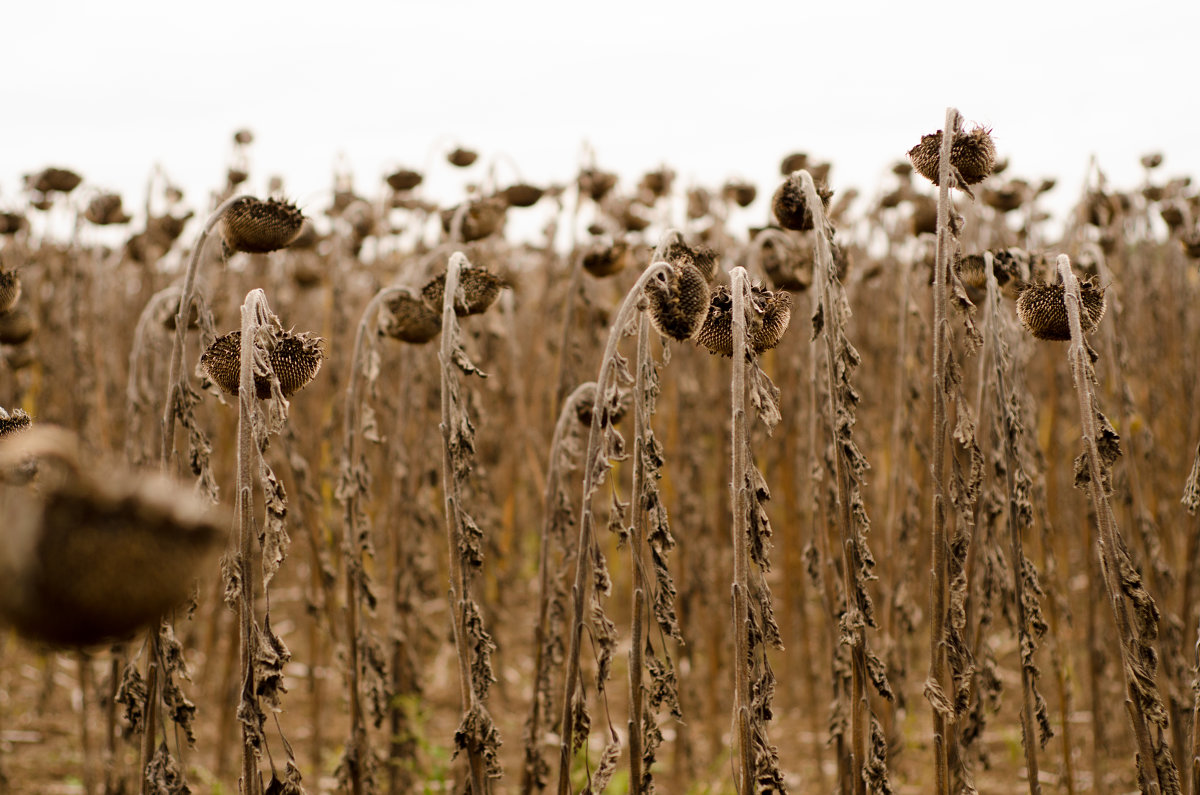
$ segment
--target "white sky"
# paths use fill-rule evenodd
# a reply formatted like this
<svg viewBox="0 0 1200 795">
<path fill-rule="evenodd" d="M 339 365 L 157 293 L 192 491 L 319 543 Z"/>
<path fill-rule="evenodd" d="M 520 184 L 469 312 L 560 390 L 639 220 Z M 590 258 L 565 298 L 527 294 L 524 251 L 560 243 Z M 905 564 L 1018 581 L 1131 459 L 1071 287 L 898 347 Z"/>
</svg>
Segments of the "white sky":
<svg viewBox="0 0 1200 795">
<path fill-rule="evenodd" d="M 600 166 L 621 171 L 627 181 L 664 161 L 686 179 L 716 186 L 733 174 L 751 178 L 769 198 L 781 156 L 797 149 L 834 162 L 833 188 L 872 191 L 882 185 L 888 166 L 941 124 L 947 104 L 957 106 L 967 119 L 989 125 L 1013 176 L 1057 176 L 1056 203 L 1075 198 L 1091 153 L 1119 186 L 1137 184 L 1140 154 L 1159 149 L 1167 155 L 1162 175 L 1200 174 L 1200 105 L 1195 94 L 1200 5 L 1196 0 L 1074 3 L 1020 0 L 1002 3 L 787 2 L 662 3 L 615 0 L 594 3 L 341 0 L 323 3 L 210 0 L 191 4 L 144 0 L 97 2 L 7 2 L 0 48 L 3 108 L 0 124 L 0 208 L 19 202 L 20 175 L 53 164 L 77 169 L 94 185 L 121 191 L 132 208 L 140 206 L 149 169 L 160 162 L 197 207 L 222 182 L 235 128 L 254 130 L 252 190 L 263 191 L 268 174 L 283 174 L 290 195 L 319 205 L 339 153 L 354 170 L 358 191 L 372 194 L 391 165 L 423 166 L 432 144 L 446 137 L 490 155 L 507 152 L 531 182 L 571 179 L 584 139 L 594 145 Z M 438 160 L 444 179 L 463 180 Z"/>
</svg>

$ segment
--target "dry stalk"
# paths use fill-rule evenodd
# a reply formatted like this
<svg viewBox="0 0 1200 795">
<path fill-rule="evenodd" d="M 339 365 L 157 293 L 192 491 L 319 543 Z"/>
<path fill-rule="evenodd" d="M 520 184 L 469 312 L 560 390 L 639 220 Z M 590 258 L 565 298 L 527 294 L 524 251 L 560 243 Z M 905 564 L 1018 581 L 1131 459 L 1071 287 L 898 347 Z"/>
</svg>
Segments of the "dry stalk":
<svg viewBox="0 0 1200 795">
<path fill-rule="evenodd" d="M 854 793 L 891 792 L 886 765 L 886 742 L 866 694 L 868 679 L 882 698 L 894 699 L 883 662 L 868 648 L 867 628 L 878 628 L 867 584 L 873 578 L 874 560 L 865 538 L 870 526 L 860 488 L 869 465 L 853 439 L 852 432 L 859 397 L 850 379 L 861 358 L 846 337 L 844 327 L 850 315 L 849 305 L 837 275 L 828 239 L 829 227 L 820 197 L 810 174 L 803 170 L 792 176 L 800 180 L 814 223 L 816 263 L 813 276 L 817 305 L 813 320 L 814 335 L 823 336 L 829 393 L 826 410 L 833 441 L 839 529 L 843 552 L 842 573 L 846 604 L 840 620 L 840 642 L 849 646 L 851 670 L 850 710 L 851 730 L 850 766 Z"/>
<path fill-rule="evenodd" d="M 612 461 L 623 456 L 624 442 L 613 426 L 613 415 L 620 403 L 618 381 L 631 379 L 626 360 L 618 354 L 618 347 L 638 309 L 645 288 L 650 280 L 668 272 L 671 266 L 661 261 L 652 263 L 629 290 L 611 326 L 608 340 L 600 366 L 584 464 L 581 513 L 574 582 L 571 590 L 572 620 L 568 641 L 560 729 L 561 738 L 557 795 L 569 795 L 571 758 L 574 750 L 585 743 L 590 720 L 579 689 L 579 673 L 582 636 L 590 614 L 593 634 L 603 650 L 597 675 L 598 689 L 603 691 L 615 638 L 611 622 L 604 614 L 596 594 L 607 594 L 611 586 L 606 564 L 595 537 L 592 501 L 612 466 Z M 612 769 L 604 770 L 602 761 L 602 772 L 611 775 Z"/>
<path fill-rule="evenodd" d="M 950 157 L 953 134 L 961 123 L 958 110 L 947 108 L 940 153 L 937 234 L 933 291 L 933 405 L 932 458 L 933 520 L 931 548 L 932 564 L 930 623 L 930 670 L 924 693 L 933 707 L 933 743 L 935 763 L 935 795 L 950 795 L 949 766 L 950 746 L 956 737 L 948 729 L 953 717 L 953 707 L 947 696 L 950 687 L 945 650 L 949 546 L 946 532 L 945 449 L 948 432 L 944 387 L 944 349 L 948 345 L 947 280 L 952 258 L 949 193 L 951 184 Z"/>
<path fill-rule="evenodd" d="M 567 398 L 559 414 L 552 439 L 544 493 L 544 516 L 540 542 L 538 574 L 539 590 L 538 618 L 534 634 L 535 653 L 530 715 L 526 722 L 521 790 L 526 795 L 546 788 L 550 770 L 541 753 L 543 712 L 550 713 L 551 681 L 550 663 L 562 653 L 561 625 L 564 593 L 552 573 L 550 560 L 552 540 L 561 548 L 565 546 L 566 532 L 572 523 L 570 497 L 563 483 L 563 474 L 574 467 L 574 462 L 582 454 L 572 430 L 578 423 L 578 412 L 581 407 L 595 405 L 596 382 L 587 382 L 577 387 Z"/>
<path fill-rule="evenodd" d="M 732 450 L 732 525 L 734 558 L 732 591 L 734 643 L 734 701 L 735 731 L 738 753 L 737 773 L 735 781 L 739 795 L 749 795 L 755 791 L 755 768 L 751 732 L 750 662 L 751 658 L 749 588 L 749 525 L 742 519 L 748 515 L 746 488 L 748 441 L 745 415 L 746 295 L 749 286 L 744 268 L 734 268 L 731 272 L 733 360 L 731 382 Z"/>
<path fill-rule="evenodd" d="M 469 361 L 461 345 L 455 307 L 460 292 L 460 271 L 468 262 L 464 255 L 457 252 L 449 257 L 444 285 L 442 341 L 439 356 L 442 389 L 441 426 L 443 441 L 443 474 L 450 576 L 449 601 L 458 662 L 463 717 L 455 736 L 456 749 L 467 751 L 471 791 L 475 795 L 486 795 L 490 790 L 490 780 L 501 775 L 497 756 L 500 742 L 497 730 L 486 707 L 487 690 L 494 677 L 491 665 L 491 654 L 495 646 L 485 629 L 479 607 L 471 593 L 473 581 L 482 565 L 482 533 L 462 504 L 462 484 L 471 470 L 474 447 L 474 428 L 460 400 L 458 380 L 453 371 L 456 366 L 468 375 L 485 375 Z"/>
<path fill-rule="evenodd" d="M 1035 657 L 1039 641 L 1047 629 L 1038 600 L 1041 590 L 1033 564 L 1023 555 L 1022 532 L 1033 525 L 1033 510 L 1030 498 L 1032 483 L 1022 463 L 1021 441 L 1024 433 L 1020 418 L 1017 395 L 1006 386 L 1005 369 L 1007 350 L 1000 333 L 999 289 L 992 265 L 992 255 L 987 252 L 984 256 L 992 359 L 994 366 L 994 388 L 995 406 L 1003 440 L 1004 472 L 1008 506 L 1006 511 L 1010 545 L 1014 612 L 1021 659 L 1022 700 L 1021 723 L 1027 778 L 1031 795 L 1040 794 L 1038 748 L 1044 748 L 1052 733 L 1044 699 L 1037 689 L 1037 681 L 1040 676 Z M 1040 728 L 1035 736 L 1035 721 Z"/>
<path fill-rule="evenodd" d="M 290 542 L 284 523 L 287 507 L 285 490 L 263 457 L 269 436 L 282 430 L 287 420 L 288 403 L 263 342 L 276 340 L 284 333 L 277 317 L 272 313 L 261 288 L 249 292 L 242 306 L 238 403 L 239 410 L 235 532 L 238 548 L 232 560 L 223 561 L 227 603 L 237 605 L 241 643 L 241 693 L 237 713 L 242 735 L 242 764 L 240 788 L 243 795 L 261 795 L 264 790 L 257 759 L 265 752 L 269 753 L 264 729 L 266 717 L 262 702 L 277 711 L 283 690 L 283 668 L 291 656 L 285 644 L 272 630 L 268 586 L 286 556 Z M 284 779 L 287 785 L 300 791 L 300 772 L 286 738 L 282 740 L 287 757 Z M 253 492 L 256 481 L 263 487 L 266 517 L 261 531 L 256 529 Z M 264 409 L 257 400 L 256 376 L 269 378 L 271 396 Z M 261 582 L 266 604 L 263 625 L 258 624 L 254 593 Z M 262 549 L 260 577 L 255 575 L 252 565 L 256 535 Z M 267 791 L 273 792 L 283 785 L 271 759 L 272 778 Z"/>
<path fill-rule="evenodd" d="M 186 346 L 186 333 L 191 306 L 196 297 L 196 279 L 205 245 L 213 229 L 222 219 L 226 210 L 235 203 L 249 197 L 243 196 L 234 196 L 221 203 L 208 218 L 193 247 L 184 280 L 176 318 L 175 336 L 171 355 L 167 389 L 163 410 L 160 461 L 163 469 L 167 470 L 174 455 L 174 425 L 176 417 L 190 410 L 179 404 L 185 401 L 190 405 L 191 390 L 188 384 L 188 375 L 183 365 Z"/>
<path fill-rule="evenodd" d="M 393 286 L 381 289 L 369 301 L 357 326 L 343 418 L 343 452 L 337 496 L 343 506 L 343 554 L 346 570 L 346 605 L 347 685 L 350 709 L 350 733 L 340 771 L 354 795 L 374 790 L 374 756 L 369 744 L 362 702 L 362 676 L 374 674 L 381 677 L 382 672 L 369 670 L 369 661 L 380 659 L 378 654 L 362 654 L 362 647 L 374 642 L 363 629 L 362 610 L 374 608 L 377 600 L 365 569 L 365 557 L 374 555 L 370 526 L 362 503 L 369 491 L 370 475 L 365 458 L 358 448 L 358 438 L 364 434 L 364 425 L 375 428 L 374 412 L 365 402 L 364 385 L 370 392 L 379 374 L 380 367 L 374 332 L 381 308 L 389 300 L 401 294 L 418 301 L 421 297 L 408 287 Z"/>
<path fill-rule="evenodd" d="M 1108 497 L 1112 463 L 1120 453 L 1117 435 L 1096 407 L 1091 351 L 1084 341 L 1081 323 L 1082 302 L 1079 284 L 1066 255 L 1058 255 L 1057 270 L 1065 289 L 1065 301 L 1071 332 L 1071 341 L 1068 354 L 1080 409 L 1084 454 L 1077 464 L 1077 484 L 1085 480 L 1097 520 L 1101 568 L 1119 635 L 1127 697 L 1126 707 L 1134 733 L 1139 785 L 1147 795 L 1172 795 L 1180 792 L 1178 772 L 1163 735 L 1169 721 L 1155 684 L 1156 655 L 1152 645 L 1158 630 L 1158 609 L 1144 587 L 1118 530 Z M 1151 737 L 1151 724 L 1157 729 L 1157 737 Z"/>
<path fill-rule="evenodd" d="M 732 357 L 731 380 L 731 492 L 732 514 L 731 532 L 734 554 L 732 597 L 734 628 L 734 730 L 738 744 L 738 760 L 735 780 L 739 793 L 786 793 L 777 748 L 770 743 L 766 730 L 772 715 L 775 678 L 767 657 L 767 646 L 782 650 L 783 646 L 767 581 L 772 530 L 764 504 L 770 497 L 763 474 L 754 466 L 746 416 L 745 399 L 748 391 L 759 419 L 769 433 L 781 418 L 779 407 L 780 392 L 763 371 L 748 336 L 748 312 L 755 312 L 756 329 L 761 321 L 761 310 L 751 308 L 751 286 L 745 269 L 737 266 L 730 271 Z"/>
</svg>

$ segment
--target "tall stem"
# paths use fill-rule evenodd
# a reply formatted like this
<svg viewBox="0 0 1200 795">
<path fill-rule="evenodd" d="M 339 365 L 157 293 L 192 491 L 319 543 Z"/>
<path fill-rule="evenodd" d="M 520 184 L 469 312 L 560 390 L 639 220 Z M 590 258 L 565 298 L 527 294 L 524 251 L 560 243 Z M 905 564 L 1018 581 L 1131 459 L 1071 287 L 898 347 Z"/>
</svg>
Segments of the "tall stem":
<svg viewBox="0 0 1200 795">
<path fill-rule="evenodd" d="M 255 579 L 252 574 L 253 545 L 256 535 L 253 514 L 253 464 L 259 454 L 254 439 L 254 417 L 256 394 L 253 364 L 254 344 L 262 320 L 269 312 L 264 291 L 256 288 L 248 294 L 241 308 L 242 323 L 240 345 L 239 404 L 236 508 L 237 538 L 239 551 L 238 564 L 241 585 L 238 604 L 241 650 L 242 689 L 239 699 L 258 699 L 255 694 L 253 650 L 254 646 L 255 592 Z M 255 751 L 246 724 L 242 721 L 242 777 L 241 792 L 245 795 L 259 795 L 261 788 Z M 177 329 L 186 321 L 179 319 Z"/>
<path fill-rule="evenodd" d="M 174 451 L 174 425 L 176 414 L 176 402 L 180 397 L 188 376 L 182 365 L 185 353 L 186 331 L 191 307 L 195 297 L 195 283 L 205 244 L 213 228 L 219 223 L 227 209 L 233 204 L 249 196 L 239 195 L 230 198 L 220 204 L 209 217 L 193 248 L 186 273 L 176 317 L 176 332 L 171 355 L 166 398 L 163 409 L 162 426 L 162 439 L 160 461 L 163 469 L 167 470 Z"/>
<path fill-rule="evenodd" d="M 613 376 L 618 346 L 631 319 L 647 283 L 668 270 L 670 266 L 663 262 L 653 262 L 639 277 L 627 294 L 612 325 L 600 368 L 584 467 L 580 529 L 576 558 L 576 568 L 572 594 L 572 624 L 568 642 L 560 731 L 561 735 L 558 795 L 568 795 L 570 791 L 570 767 L 574 728 L 573 721 L 579 672 L 579 659 L 585 620 L 585 604 L 590 591 L 590 579 L 594 540 L 594 520 L 589 503 L 597 486 L 595 462 L 599 456 L 601 441 L 601 428 L 605 388 Z"/>
<path fill-rule="evenodd" d="M 472 661 L 466 626 L 470 576 L 462 561 L 462 529 L 460 512 L 461 496 L 458 479 L 451 457 L 451 438 L 450 383 L 453 355 L 456 294 L 458 290 L 460 270 L 467 258 L 458 252 L 449 257 L 444 285 L 442 342 L 440 351 L 442 392 L 441 409 L 441 427 L 443 439 L 443 474 L 450 571 L 450 606 L 453 632 L 457 653 L 461 694 L 464 714 L 477 708 L 479 701 L 472 676 Z M 472 795 L 486 795 L 486 766 L 481 747 L 468 739 L 467 747 L 471 781 Z"/>
<path fill-rule="evenodd" d="M 360 494 L 359 480 L 351 475 L 352 481 L 344 491 L 343 517 L 344 523 L 344 553 L 346 557 L 347 646 L 348 658 L 347 672 L 351 722 L 350 747 L 346 753 L 353 762 L 350 768 L 350 782 L 353 795 L 362 795 L 364 788 L 363 772 L 367 738 L 359 684 L 359 650 L 360 598 L 363 588 L 363 562 L 358 557 L 355 525 Z M 343 471 L 353 474 L 357 466 L 357 441 L 361 433 L 360 394 L 363 378 L 362 358 L 367 338 L 377 319 L 380 308 L 388 300 L 402 293 L 420 299 L 409 288 L 395 286 L 382 289 L 370 300 L 357 327 L 343 419 Z"/>
<path fill-rule="evenodd" d="M 935 792 L 939 795 L 949 795 L 949 746 L 954 740 L 946 735 L 949 722 L 944 711 L 951 684 L 948 679 L 945 643 L 948 578 L 948 544 L 945 523 L 946 500 L 945 489 L 945 448 L 948 431 L 946 414 L 944 358 L 948 344 L 947 297 L 951 252 L 950 212 L 949 195 L 951 177 L 950 160 L 952 141 L 960 120 L 958 110 L 947 107 L 940 149 L 937 237 L 933 294 L 933 381 L 932 485 L 933 489 L 930 663 L 929 684 L 942 692 L 932 698 L 935 765 Z"/>
<path fill-rule="evenodd" d="M 1069 355 L 1081 416 L 1081 429 L 1088 461 L 1089 475 L 1088 489 L 1097 518 L 1101 567 L 1119 633 L 1123 672 L 1126 685 L 1126 705 L 1135 737 L 1139 780 L 1146 793 L 1157 795 L 1161 791 L 1154 747 L 1136 684 L 1131 677 L 1145 663 L 1132 658 L 1133 647 L 1137 644 L 1121 585 L 1119 551 L 1121 544 L 1111 506 L 1104 491 L 1098 442 L 1099 431 L 1090 376 L 1085 359 L 1087 355 L 1080 319 L 1082 305 L 1079 285 L 1066 255 L 1058 255 L 1057 268 L 1065 289 L 1065 301 L 1071 332 Z"/>
<path fill-rule="evenodd" d="M 754 770 L 750 720 L 751 699 L 750 692 L 749 549 L 748 496 L 746 492 L 749 483 L 747 454 L 748 450 L 745 404 L 747 355 L 746 332 L 746 293 L 749 287 L 746 271 L 739 266 L 731 270 L 732 330 L 731 416 L 732 424 L 732 541 L 734 556 L 732 593 L 734 630 L 735 721 L 739 754 L 737 784 L 740 795 L 751 795 L 754 791 Z"/>
<path fill-rule="evenodd" d="M 838 418 L 847 412 L 841 404 L 841 390 L 836 377 L 835 336 L 841 334 L 841 321 L 838 316 L 840 295 L 830 295 L 836 277 L 828 241 L 825 234 L 826 224 L 822 203 L 811 176 L 807 171 L 801 171 L 800 176 L 806 203 L 814 217 L 814 235 L 816 252 L 813 281 L 824 318 L 823 332 L 828 383 L 828 423 L 833 434 L 838 519 L 843 555 L 842 573 L 847 612 L 854 618 L 846 623 L 851 641 L 851 754 L 850 763 L 853 792 L 857 795 L 865 793 L 867 784 L 863 774 L 867 750 L 868 706 L 865 693 L 866 665 L 865 625 L 861 619 L 862 608 L 856 596 L 863 590 L 857 581 L 862 570 L 856 535 L 851 516 L 851 498 L 846 465 L 838 436 Z"/>
</svg>

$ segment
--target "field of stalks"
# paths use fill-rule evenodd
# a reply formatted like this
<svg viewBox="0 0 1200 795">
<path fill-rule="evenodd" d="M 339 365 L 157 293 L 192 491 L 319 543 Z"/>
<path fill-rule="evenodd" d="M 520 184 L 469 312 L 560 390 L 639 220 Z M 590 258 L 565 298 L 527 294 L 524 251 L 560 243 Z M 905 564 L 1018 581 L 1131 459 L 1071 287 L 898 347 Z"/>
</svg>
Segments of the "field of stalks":
<svg viewBox="0 0 1200 795">
<path fill-rule="evenodd" d="M 1110 185 L 1095 162 L 1081 187 L 1011 173 L 989 134 L 950 110 L 898 146 L 886 183 L 859 193 L 816 155 L 788 154 L 775 184 L 686 185 L 668 166 L 630 181 L 588 157 L 557 185 L 498 180 L 492 153 L 456 147 L 425 170 L 339 176 L 325 197 L 297 209 L 277 178 L 262 196 L 250 196 L 252 134 L 239 130 L 223 187 L 207 198 L 184 196 L 162 168 L 129 204 L 61 164 L 30 173 L 23 189 L 0 197 L 0 792 L 22 793 L 844 793 L 1200 793 L 1197 651 L 1200 478 L 1200 192 L 1157 153 L 1146 154 L 1141 185 Z M 433 169 L 462 179 L 463 194 L 440 206 L 425 193 Z M 1079 195 L 1067 217 L 1049 216 L 1049 191 Z"/>
</svg>

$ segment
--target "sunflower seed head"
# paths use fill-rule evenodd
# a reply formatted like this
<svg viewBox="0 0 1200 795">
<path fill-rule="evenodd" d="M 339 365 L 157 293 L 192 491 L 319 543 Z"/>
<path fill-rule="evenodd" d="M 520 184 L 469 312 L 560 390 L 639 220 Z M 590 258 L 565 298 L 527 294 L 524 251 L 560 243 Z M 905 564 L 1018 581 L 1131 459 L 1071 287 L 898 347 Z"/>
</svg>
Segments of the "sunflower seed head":
<svg viewBox="0 0 1200 795">
<path fill-rule="evenodd" d="M 121 196 L 114 193 L 101 193 L 90 200 L 83 216 L 91 223 L 102 226 L 123 224 L 128 222 L 133 218 L 124 211 Z"/>
<path fill-rule="evenodd" d="M 424 300 L 405 294 L 400 294 L 387 302 L 382 313 L 379 333 L 400 341 L 413 344 L 423 344 L 428 342 L 439 334 L 442 326 L 440 314 L 431 309 Z"/>
<path fill-rule="evenodd" d="M 449 163 L 457 167 L 467 167 L 473 164 L 477 160 L 478 156 L 477 152 L 461 147 L 457 147 L 446 156 Z"/>
<path fill-rule="evenodd" d="M 10 624 L 27 639 L 57 646 L 82 647 L 129 636 L 186 599 L 199 572 L 216 555 L 226 536 L 227 518 L 184 486 L 156 473 L 134 473 L 111 467 L 86 467 L 69 464 L 57 478 L 42 477 L 38 491 L 11 485 L 0 487 L 0 502 L 9 525 L 0 541 L 0 622 Z M 33 428 L 11 443 L 17 447 L 4 457 L 36 455 L 51 430 Z M 48 461 L 35 459 L 44 474 Z"/>
<path fill-rule="evenodd" d="M 996 150 L 988 128 L 977 127 L 969 132 L 955 132 L 951 145 L 950 163 L 958 170 L 967 185 L 978 184 L 992 174 L 996 165 Z M 915 169 L 934 184 L 938 186 L 941 147 L 943 131 L 939 130 L 935 133 L 922 136 L 920 143 L 909 150 L 908 155 Z"/>
<path fill-rule="evenodd" d="M 8 311 L 0 313 L 0 343 L 8 345 L 20 345 L 29 339 L 33 334 L 35 330 L 32 314 L 25 305 L 11 307 Z"/>
<path fill-rule="evenodd" d="M 509 206 L 521 208 L 531 207 L 541 199 L 545 193 L 543 189 L 527 183 L 518 183 L 501 190 L 498 195 L 504 199 Z"/>
<path fill-rule="evenodd" d="M 624 269 L 630 262 L 632 258 L 632 251 L 626 242 L 619 240 L 609 245 L 601 244 L 594 245 L 583 255 L 582 266 L 589 273 L 598 278 L 602 278 L 614 275 Z"/>
<path fill-rule="evenodd" d="M 15 409 L 10 413 L 0 407 L 0 439 L 11 436 L 31 427 L 31 420 L 28 414 L 24 410 L 19 408 Z"/>
<path fill-rule="evenodd" d="M 780 225 L 787 229 L 802 231 L 814 229 L 814 218 L 808 207 L 801 180 L 798 176 L 790 175 L 776 190 L 772 202 L 772 211 Z M 828 209 L 833 192 L 822 182 L 816 182 L 816 187 L 824 208 Z"/>
<path fill-rule="evenodd" d="M 1021 322 L 1034 337 L 1041 340 L 1062 341 L 1070 340 L 1070 326 L 1065 301 L 1065 289 L 1062 284 L 1035 282 L 1023 284 L 1016 301 L 1017 314 Z M 1090 279 L 1080 282 L 1080 294 L 1082 305 L 1080 320 L 1083 333 L 1090 334 L 1095 330 L 1103 316 L 1106 308 L 1105 289 L 1097 287 Z"/>
<path fill-rule="evenodd" d="M 310 333 L 283 332 L 277 343 L 267 354 L 284 396 L 288 397 L 307 385 L 318 373 L 325 355 L 323 351 L 324 340 Z M 200 364 L 211 379 L 227 394 L 237 396 L 239 392 L 241 331 L 237 330 L 216 338 L 201 357 Z M 255 373 L 255 390 L 257 399 L 264 400 L 271 398 L 270 379 Z"/>
<path fill-rule="evenodd" d="M 508 286 L 507 282 L 499 276 L 481 267 L 464 267 L 459 270 L 459 286 L 463 293 L 462 300 L 455 301 L 455 314 L 459 317 L 483 313 L 494 303 L 501 289 Z M 440 318 L 443 306 L 446 275 L 442 273 L 429 280 L 422 289 L 422 296 L 428 307 Z"/>
<path fill-rule="evenodd" d="M 81 175 L 68 169 L 53 167 L 49 167 L 39 172 L 25 177 L 26 186 L 31 189 L 43 193 L 54 191 L 65 193 L 70 193 L 81 184 L 83 179 Z"/>
<path fill-rule="evenodd" d="M 6 312 L 14 306 L 21 294 L 21 282 L 17 271 L 6 271 L 0 270 L 0 313 Z"/>
<path fill-rule="evenodd" d="M 777 346 L 790 323 L 791 309 L 791 295 L 781 291 L 775 292 L 755 284 L 751 289 L 747 307 L 746 330 L 748 347 L 755 353 L 761 353 Z M 706 318 L 695 339 L 711 352 L 727 357 L 732 357 L 732 295 L 727 285 L 721 285 L 712 291 L 710 305 Z"/>
<path fill-rule="evenodd" d="M 395 191 L 400 192 L 411 190 L 415 188 L 421 184 L 423 180 L 423 175 L 419 172 L 407 169 L 399 169 L 386 176 L 385 180 L 389 186 Z"/>
<path fill-rule="evenodd" d="M 244 197 L 227 208 L 222 219 L 222 236 L 227 255 L 234 252 L 266 253 L 288 247 L 299 235 L 305 219 L 304 215 L 294 204 L 274 198 L 263 200 L 251 197 Z"/>
<path fill-rule="evenodd" d="M 507 204 L 503 198 L 494 196 L 486 198 L 470 201 L 462 220 L 462 238 L 466 243 L 482 239 L 496 232 L 504 225 Z M 447 234 L 453 233 L 452 227 L 458 210 L 457 206 L 442 210 L 440 215 L 443 229 Z"/>
<path fill-rule="evenodd" d="M 690 339 L 699 331 L 706 318 L 710 301 L 708 281 L 698 268 L 689 261 L 681 260 L 658 278 L 648 282 L 645 289 L 649 304 L 649 316 L 652 324 L 660 334 L 680 341 Z"/>
</svg>

